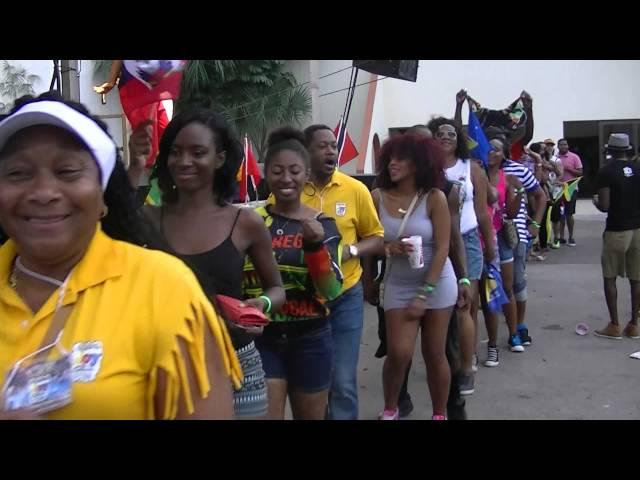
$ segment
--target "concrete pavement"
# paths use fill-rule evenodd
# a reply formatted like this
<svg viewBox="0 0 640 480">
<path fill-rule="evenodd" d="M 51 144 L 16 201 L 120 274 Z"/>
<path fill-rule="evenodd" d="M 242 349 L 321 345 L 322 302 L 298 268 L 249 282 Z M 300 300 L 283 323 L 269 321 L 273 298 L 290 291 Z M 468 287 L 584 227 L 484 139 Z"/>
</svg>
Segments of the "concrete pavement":
<svg viewBox="0 0 640 480">
<path fill-rule="evenodd" d="M 608 318 L 602 287 L 600 260 L 601 236 L 604 229 L 604 215 L 597 211 L 588 200 L 579 200 L 576 217 L 576 247 L 564 247 L 549 254 L 545 262 L 529 262 L 528 267 L 528 288 L 529 294 L 527 322 L 534 343 L 519 355 L 508 350 L 506 325 L 502 319 L 499 336 L 500 366 L 486 369 L 482 364 L 486 357 L 486 342 L 479 343 L 478 350 L 480 362 L 475 394 L 467 398 L 467 411 L 470 419 L 640 419 L 640 361 L 629 358 L 629 354 L 640 350 L 640 340 L 608 340 L 589 335 L 582 337 L 573 332 L 577 323 L 586 322 L 592 330 L 605 326 Z M 377 316 L 374 308 L 367 305 L 359 368 L 360 419 L 374 419 L 383 406 L 381 372 L 383 360 L 374 358 L 374 353 L 379 343 L 377 336 Z M 426 370 L 417 345 L 409 386 L 415 408 L 409 419 L 429 419 L 432 413 L 426 382 Z M 618 304 L 620 321 L 626 324 L 631 311 L 628 280 L 618 279 Z M 479 314 L 480 339 L 486 339 L 483 318 Z"/>
</svg>

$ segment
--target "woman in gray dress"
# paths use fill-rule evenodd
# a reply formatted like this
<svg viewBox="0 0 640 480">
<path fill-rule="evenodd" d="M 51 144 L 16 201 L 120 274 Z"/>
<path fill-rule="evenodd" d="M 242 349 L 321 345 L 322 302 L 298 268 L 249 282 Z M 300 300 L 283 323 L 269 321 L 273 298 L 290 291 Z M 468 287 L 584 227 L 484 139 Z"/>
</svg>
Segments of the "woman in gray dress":
<svg viewBox="0 0 640 480">
<path fill-rule="evenodd" d="M 440 148 L 433 140 L 410 135 L 401 135 L 391 139 L 383 146 L 377 184 L 379 188 L 372 193 L 385 233 L 385 254 L 387 258 L 387 271 L 384 281 L 383 303 L 386 319 L 388 352 L 383 369 L 383 380 L 385 407 L 380 419 L 398 419 L 397 403 L 405 372 L 414 352 L 417 335 L 421 330 L 422 352 L 427 368 L 427 377 L 433 408 L 433 419 L 444 420 L 450 384 L 450 370 L 445 354 L 447 328 L 458 293 L 455 274 L 448 256 L 450 229 L 450 216 L 446 198 L 440 189 L 444 185 L 443 160 Z M 414 269 L 408 260 L 413 248 L 402 239 L 416 235 L 422 237 L 424 266 Z M 403 231 L 399 231 L 406 215 L 407 217 Z"/>
</svg>

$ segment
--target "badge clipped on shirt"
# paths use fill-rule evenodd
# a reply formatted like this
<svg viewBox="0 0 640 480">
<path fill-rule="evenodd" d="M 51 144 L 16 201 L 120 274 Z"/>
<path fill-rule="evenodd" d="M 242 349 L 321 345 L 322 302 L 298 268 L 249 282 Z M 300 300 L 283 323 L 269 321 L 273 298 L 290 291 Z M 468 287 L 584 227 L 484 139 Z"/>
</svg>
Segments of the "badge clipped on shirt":
<svg viewBox="0 0 640 480">
<path fill-rule="evenodd" d="M 99 341 L 91 341 L 87 342 L 80 342 L 73 345 L 71 355 L 71 373 L 73 382 L 87 383 L 95 380 L 100 369 L 103 356 L 103 344 Z"/>
<path fill-rule="evenodd" d="M 34 361 L 33 363 L 16 366 L 10 373 L 4 388 L 4 407 L 7 411 L 23 409 L 28 409 L 37 414 L 43 414 L 63 407 L 72 402 L 72 393 L 71 362 L 70 355 L 66 354 L 54 360 L 40 361 Z"/>
<path fill-rule="evenodd" d="M 342 217 L 345 216 L 347 207 L 346 203 L 342 202 L 337 202 L 335 205 L 336 216 Z"/>
</svg>

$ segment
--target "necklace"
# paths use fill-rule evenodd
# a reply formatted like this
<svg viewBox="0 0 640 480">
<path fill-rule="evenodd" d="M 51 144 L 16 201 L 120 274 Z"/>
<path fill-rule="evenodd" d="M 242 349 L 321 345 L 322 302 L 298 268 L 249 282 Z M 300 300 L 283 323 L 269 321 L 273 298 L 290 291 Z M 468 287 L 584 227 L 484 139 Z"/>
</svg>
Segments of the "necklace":
<svg viewBox="0 0 640 480">
<path fill-rule="evenodd" d="M 276 235 L 281 236 L 284 234 L 284 230 L 287 226 L 291 220 L 290 217 L 282 226 L 276 225 Z M 276 220 L 275 216 L 274 219 L 275 220 Z"/>
<path fill-rule="evenodd" d="M 63 287 L 64 282 L 60 281 L 57 279 L 44 275 L 40 274 L 29 269 L 23 265 L 19 256 L 18 256 L 15 261 L 13 270 L 10 277 L 9 281 L 12 288 L 16 288 L 17 282 L 16 270 L 18 270 L 25 274 L 44 282 L 53 285 L 57 287 Z"/>
</svg>

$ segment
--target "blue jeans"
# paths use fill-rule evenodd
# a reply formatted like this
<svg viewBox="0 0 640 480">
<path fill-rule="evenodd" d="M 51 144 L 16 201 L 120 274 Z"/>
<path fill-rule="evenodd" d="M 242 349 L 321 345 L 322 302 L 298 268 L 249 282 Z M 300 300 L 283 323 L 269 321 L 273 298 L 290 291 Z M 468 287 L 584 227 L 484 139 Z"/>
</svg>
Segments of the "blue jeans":
<svg viewBox="0 0 640 480">
<path fill-rule="evenodd" d="M 360 282 L 328 304 L 330 311 L 329 319 L 332 333 L 334 350 L 334 368 L 329 396 L 328 420 L 358 420 L 358 392 L 357 371 L 361 338 L 363 326 L 364 306 L 363 288 Z"/>
</svg>

